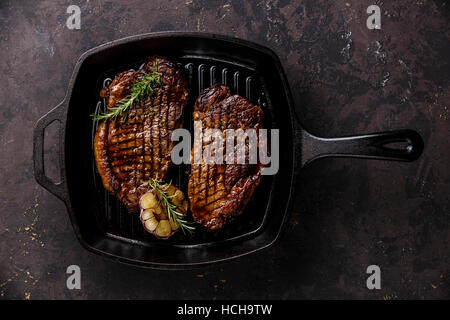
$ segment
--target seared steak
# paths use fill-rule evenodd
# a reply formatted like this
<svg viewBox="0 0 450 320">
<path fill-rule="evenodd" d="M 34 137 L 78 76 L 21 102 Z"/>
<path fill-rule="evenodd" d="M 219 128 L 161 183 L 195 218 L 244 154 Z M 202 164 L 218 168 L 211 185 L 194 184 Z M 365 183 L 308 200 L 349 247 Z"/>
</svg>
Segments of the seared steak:
<svg viewBox="0 0 450 320">
<path fill-rule="evenodd" d="M 245 164 L 239 164 L 235 161 L 219 164 L 210 163 L 202 157 L 201 163 L 192 163 L 188 187 L 188 193 L 190 205 L 194 220 L 210 230 L 216 230 L 220 229 L 235 217 L 241 214 L 261 180 L 261 171 L 263 167 L 259 162 L 255 164 L 249 164 L 248 157 L 248 144 L 245 150 Z M 262 110 L 239 95 L 231 95 L 228 86 L 216 84 L 202 92 L 198 98 L 194 107 L 193 120 L 201 122 L 203 131 L 208 128 L 220 129 L 225 140 L 225 129 L 262 129 L 264 115 Z M 202 154 L 212 140 L 204 137 L 200 139 Z M 195 159 L 195 145 L 190 156 Z M 262 142 L 258 141 L 258 145 Z"/>
<path fill-rule="evenodd" d="M 121 115 L 116 119 L 108 118 L 100 124 L 95 135 L 94 150 L 97 167 L 104 186 L 107 190 L 114 194 L 130 209 L 137 209 L 139 197 L 148 189 L 141 184 L 151 177 L 163 179 L 171 165 L 171 152 L 173 145 L 171 138 L 171 132 L 182 126 L 183 111 L 187 104 L 188 86 L 181 73 L 174 63 L 162 57 L 150 57 L 141 70 L 135 71 L 126 71 L 119 73 L 108 87 L 103 89 L 101 94 L 106 100 L 107 107 L 110 112 L 117 102 L 125 98 L 130 94 L 133 84 L 142 80 L 145 74 L 157 71 L 161 74 L 162 85 L 156 86 L 154 92 L 131 106 L 126 117 Z"/>
</svg>

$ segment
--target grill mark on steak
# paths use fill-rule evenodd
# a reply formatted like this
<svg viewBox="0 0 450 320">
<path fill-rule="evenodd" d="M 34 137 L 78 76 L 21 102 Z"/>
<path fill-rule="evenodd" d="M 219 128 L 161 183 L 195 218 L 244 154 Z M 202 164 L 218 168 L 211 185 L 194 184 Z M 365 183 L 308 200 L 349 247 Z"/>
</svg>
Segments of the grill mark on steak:
<svg viewBox="0 0 450 320">
<path fill-rule="evenodd" d="M 217 230 L 222 228 L 242 212 L 261 180 L 261 172 L 263 165 L 259 163 L 255 164 L 248 164 L 248 148 L 246 154 L 246 164 L 209 164 L 203 158 L 200 164 L 192 163 L 188 187 L 188 193 L 190 205 L 194 220 L 204 226 L 209 230 Z M 204 90 L 196 100 L 193 116 L 194 121 L 202 121 L 202 130 L 209 128 L 220 129 L 225 143 L 225 129 L 263 129 L 263 110 L 238 95 L 231 95 L 230 90 L 226 85 L 218 84 Z M 211 141 L 205 141 L 202 137 L 201 148 L 202 154 Z M 191 157 L 194 158 L 194 148 L 191 152 Z"/>
<path fill-rule="evenodd" d="M 141 184 L 150 178 L 164 178 L 171 164 L 171 151 L 173 147 L 173 143 L 170 138 L 173 130 L 181 127 L 183 118 L 183 111 L 187 104 L 188 92 L 188 86 L 181 73 L 173 62 L 163 57 L 154 56 L 148 59 L 141 70 L 120 72 L 107 88 L 102 89 L 101 95 L 106 98 L 107 108 L 115 107 L 116 101 L 123 99 L 129 94 L 134 83 L 142 79 L 144 72 L 148 73 L 154 71 L 158 64 L 158 70 L 161 74 L 162 86 L 157 86 L 153 95 L 148 96 L 142 101 L 131 106 L 126 121 L 121 116 L 115 120 L 107 119 L 98 126 L 94 142 L 94 150 L 97 167 L 105 188 L 119 198 L 128 208 L 133 210 L 138 209 L 138 201 L 140 197 L 148 188 Z"/>
</svg>

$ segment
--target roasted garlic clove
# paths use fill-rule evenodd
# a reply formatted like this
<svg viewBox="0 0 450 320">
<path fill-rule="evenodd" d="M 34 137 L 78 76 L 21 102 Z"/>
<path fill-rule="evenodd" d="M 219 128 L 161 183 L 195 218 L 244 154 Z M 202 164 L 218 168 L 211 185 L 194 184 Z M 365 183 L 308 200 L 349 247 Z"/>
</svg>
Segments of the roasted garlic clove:
<svg viewBox="0 0 450 320">
<path fill-rule="evenodd" d="M 179 189 L 177 189 L 174 185 L 170 184 L 168 185 L 164 185 L 163 188 L 165 192 L 166 192 L 168 196 L 173 196 L 175 192 L 179 191 Z"/>
<path fill-rule="evenodd" d="M 184 212 L 181 213 L 185 214 L 187 212 L 189 203 L 188 202 L 187 200 L 184 200 L 182 206 L 182 208 Z"/>
<path fill-rule="evenodd" d="M 141 219 L 145 221 L 150 219 L 153 218 L 154 218 L 154 211 L 151 209 L 146 209 L 142 212 L 141 217 Z"/>
<path fill-rule="evenodd" d="M 167 219 L 167 214 L 166 209 L 162 201 L 159 201 L 155 207 L 154 208 L 155 212 L 160 218 L 161 219 Z"/>
<path fill-rule="evenodd" d="M 171 228 L 173 231 L 177 231 L 178 230 L 180 226 L 174 221 L 172 220 L 174 219 L 170 219 L 167 221 L 169 221 Z"/>
<path fill-rule="evenodd" d="M 156 207 L 158 203 L 158 201 L 155 196 L 153 192 L 146 192 L 141 198 L 139 204 L 140 202 L 140 208 L 143 209 L 148 209 Z"/>
<path fill-rule="evenodd" d="M 156 234 L 157 236 L 162 238 L 169 237 L 172 233 L 175 230 L 172 230 L 171 226 L 168 220 L 160 220 L 158 225 L 156 229 Z"/>
<path fill-rule="evenodd" d="M 173 203 L 177 205 L 181 205 L 184 198 L 184 193 L 179 190 L 177 190 L 174 194 L 172 200 Z"/>
<path fill-rule="evenodd" d="M 156 218 L 153 217 L 152 219 L 146 220 L 144 225 L 146 230 L 153 232 L 158 227 L 159 223 L 156 219 Z"/>
<path fill-rule="evenodd" d="M 183 215 L 186 214 L 188 207 L 188 201 L 184 199 L 184 195 L 182 191 L 170 184 L 171 185 L 163 185 L 158 189 L 151 189 L 142 196 L 139 202 L 141 209 L 140 218 L 146 231 L 156 236 L 157 238 L 166 239 L 173 235 L 181 227 L 173 216 L 175 211 Z"/>
</svg>

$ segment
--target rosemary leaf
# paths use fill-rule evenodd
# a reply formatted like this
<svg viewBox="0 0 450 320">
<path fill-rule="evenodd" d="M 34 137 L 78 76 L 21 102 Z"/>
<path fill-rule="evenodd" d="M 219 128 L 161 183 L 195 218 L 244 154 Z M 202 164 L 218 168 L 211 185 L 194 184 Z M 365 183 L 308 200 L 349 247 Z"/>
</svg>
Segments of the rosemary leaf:
<svg viewBox="0 0 450 320">
<path fill-rule="evenodd" d="M 133 84 L 130 94 L 121 100 L 116 100 L 116 106 L 108 109 L 106 113 L 95 114 L 91 114 L 93 121 L 98 121 L 106 119 L 111 118 L 115 121 L 119 116 L 123 115 L 124 122 L 127 119 L 129 111 L 132 105 L 140 102 L 155 92 L 156 86 L 162 86 L 161 74 L 158 70 L 158 66 L 156 66 L 156 70 L 149 73 L 144 73 L 141 80 Z"/>
</svg>

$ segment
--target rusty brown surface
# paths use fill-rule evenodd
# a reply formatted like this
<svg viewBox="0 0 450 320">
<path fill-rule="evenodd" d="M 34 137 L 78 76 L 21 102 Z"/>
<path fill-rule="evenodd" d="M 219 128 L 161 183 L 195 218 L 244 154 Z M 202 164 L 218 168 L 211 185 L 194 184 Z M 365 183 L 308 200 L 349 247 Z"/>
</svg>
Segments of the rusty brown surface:
<svg viewBox="0 0 450 320">
<path fill-rule="evenodd" d="M 251 1 L 57 1 L 1 1 L 0 6 L 0 70 L 6 80 L 0 87 L 1 104 L 0 113 L 0 299 L 165 298 L 261 298 L 288 299 L 309 298 L 422 299 L 450 297 L 449 123 L 450 79 L 449 54 L 449 3 L 439 1 L 295 1 L 279 0 Z M 321 136 L 338 136 L 406 128 L 417 130 L 425 140 L 424 154 L 418 161 L 411 163 L 342 159 L 319 160 L 306 168 L 298 175 L 294 206 L 284 236 L 276 246 L 262 252 L 232 262 L 191 271 L 177 271 L 168 278 L 168 272 L 142 269 L 115 263 L 85 251 L 77 242 L 63 204 L 35 183 L 32 166 L 32 129 L 37 119 L 63 99 L 74 66 L 79 56 L 88 49 L 111 40 L 142 33 L 166 30 L 202 31 L 225 34 L 253 41 L 270 47 L 279 55 L 291 85 L 298 117 L 308 130 Z M 66 287 L 66 267 L 71 264 L 80 265 L 82 272 L 82 289 L 70 291 Z M 382 30 L 367 30 L 366 7 L 376 3 L 382 8 Z M 366 288 L 366 266 L 378 264 L 382 272 L 382 289 L 371 291 Z M 66 26 L 66 9 L 71 3 L 81 7 L 81 30 L 69 30 Z M 48 135 L 47 141 L 48 162 L 57 163 L 57 136 Z"/>
</svg>

